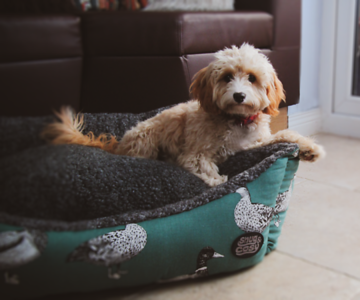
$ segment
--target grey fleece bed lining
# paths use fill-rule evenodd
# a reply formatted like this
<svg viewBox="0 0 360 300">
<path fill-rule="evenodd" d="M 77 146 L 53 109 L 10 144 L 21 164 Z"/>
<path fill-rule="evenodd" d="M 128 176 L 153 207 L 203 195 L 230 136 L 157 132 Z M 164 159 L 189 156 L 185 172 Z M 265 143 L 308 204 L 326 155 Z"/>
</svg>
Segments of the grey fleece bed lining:
<svg viewBox="0 0 360 300">
<path fill-rule="evenodd" d="M 0 158 L 13 153 L 34 147 L 37 147 L 45 144 L 43 140 L 38 136 L 45 124 L 53 122 L 57 118 L 54 116 L 45 116 L 43 117 L 0 117 Z M 170 106 L 139 114 L 123 113 L 102 113 L 96 114 L 84 113 L 85 126 L 84 133 L 91 131 L 96 135 L 103 133 L 109 133 L 115 135 L 120 139 L 126 131 L 138 123 L 154 116 L 163 110 L 172 106 Z"/>
<path fill-rule="evenodd" d="M 211 188 L 195 176 L 179 167 L 164 162 L 112 155 L 98 149 L 75 145 L 47 146 L 37 137 L 44 123 L 51 121 L 52 117 L 43 118 L 8 118 L 0 119 L 0 143 L 3 143 L 0 158 L 0 188 L 3 192 L 0 202 L 0 222 L 45 230 L 81 230 L 114 226 L 168 216 L 190 210 L 234 192 L 241 186 L 256 179 L 279 158 L 297 150 L 297 144 L 277 144 L 238 153 L 219 166 L 221 174 L 227 174 L 230 179 L 224 184 Z M 152 112 L 138 115 L 128 114 L 85 114 L 87 129 L 97 133 L 106 131 L 121 137 L 125 130 L 134 125 L 140 120 L 145 119 L 157 113 Z M 8 146 L 14 153 L 4 150 L 4 146 Z M 4 134 L 5 127 L 10 130 Z"/>
<path fill-rule="evenodd" d="M 44 230 L 79 230 L 109 227 L 135 222 L 139 222 L 156 218 L 169 216 L 175 214 L 191 210 L 195 208 L 234 192 L 240 187 L 252 181 L 261 175 L 267 169 L 279 158 L 296 150 L 298 145 L 290 144 L 275 144 L 280 149 L 259 163 L 245 171 L 233 177 L 227 182 L 217 187 L 211 188 L 200 194 L 190 199 L 184 200 L 163 206 L 155 209 L 136 211 L 88 220 L 68 222 L 52 220 L 32 218 L 28 218 L 2 212 L 0 215 L 0 222 L 4 222 L 10 225 L 19 225 Z"/>
</svg>

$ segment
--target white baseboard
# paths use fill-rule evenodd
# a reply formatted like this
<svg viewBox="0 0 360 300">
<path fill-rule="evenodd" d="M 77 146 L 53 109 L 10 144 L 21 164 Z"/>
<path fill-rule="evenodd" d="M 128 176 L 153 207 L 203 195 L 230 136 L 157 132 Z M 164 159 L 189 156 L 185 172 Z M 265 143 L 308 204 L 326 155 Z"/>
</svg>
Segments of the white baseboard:
<svg viewBox="0 0 360 300">
<path fill-rule="evenodd" d="M 322 131 L 325 132 L 337 135 L 346 136 L 360 139 L 360 117 L 348 115 L 344 115 L 333 113 L 330 114 L 324 114 L 322 127 Z"/>
<path fill-rule="evenodd" d="M 322 116 L 320 108 L 316 108 L 308 111 L 298 113 L 291 115 L 288 116 L 289 129 L 293 130 L 301 134 L 301 135 L 308 136 L 321 132 L 322 126 L 322 120 L 321 118 Z"/>
</svg>

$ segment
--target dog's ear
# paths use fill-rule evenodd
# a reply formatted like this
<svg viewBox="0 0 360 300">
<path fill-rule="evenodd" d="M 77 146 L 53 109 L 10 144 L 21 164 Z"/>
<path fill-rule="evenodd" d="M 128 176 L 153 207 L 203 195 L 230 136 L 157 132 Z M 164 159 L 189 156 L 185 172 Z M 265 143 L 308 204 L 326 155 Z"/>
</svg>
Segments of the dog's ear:
<svg viewBox="0 0 360 300">
<path fill-rule="evenodd" d="M 278 78 L 276 74 L 274 72 L 273 77 L 273 84 L 270 84 L 267 88 L 267 96 L 270 101 L 270 102 L 269 106 L 264 109 L 263 112 L 272 116 L 277 116 L 279 113 L 278 107 L 279 107 L 281 100 L 285 101 L 285 92 L 283 88 L 283 86 L 281 82 Z"/>
<path fill-rule="evenodd" d="M 190 93 L 192 93 L 193 98 L 199 101 L 201 106 L 205 111 L 209 113 L 218 114 L 221 112 L 220 110 L 213 101 L 213 85 L 211 80 L 211 76 L 207 66 L 196 73 L 193 78 L 193 81 L 190 87 Z"/>
</svg>

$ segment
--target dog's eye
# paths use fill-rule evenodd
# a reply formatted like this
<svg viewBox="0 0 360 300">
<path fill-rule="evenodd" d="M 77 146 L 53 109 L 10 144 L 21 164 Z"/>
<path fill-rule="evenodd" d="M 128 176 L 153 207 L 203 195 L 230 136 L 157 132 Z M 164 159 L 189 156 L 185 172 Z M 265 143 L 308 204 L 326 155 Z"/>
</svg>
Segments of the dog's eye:
<svg viewBox="0 0 360 300">
<path fill-rule="evenodd" d="M 224 81 L 228 83 L 235 78 L 233 76 L 232 74 L 228 74 L 226 75 L 225 75 L 223 79 L 224 79 Z"/>
<path fill-rule="evenodd" d="M 256 81 L 256 77 L 252 74 L 249 74 L 248 79 L 251 83 L 254 83 Z"/>
</svg>

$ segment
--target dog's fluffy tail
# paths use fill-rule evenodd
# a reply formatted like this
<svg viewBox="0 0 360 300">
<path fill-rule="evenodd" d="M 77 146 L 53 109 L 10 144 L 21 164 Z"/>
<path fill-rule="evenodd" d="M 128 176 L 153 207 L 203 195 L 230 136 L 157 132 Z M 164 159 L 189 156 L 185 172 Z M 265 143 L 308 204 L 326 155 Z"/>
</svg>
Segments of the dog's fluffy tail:
<svg viewBox="0 0 360 300">
<path fill-rule="evenodd" d="M 60 119 L 60 122 L 55 122 L 47 125 L 40 136 L 49 142 L 49 143 L 54 144 L 76 144 L 94 147 L 99 148 L 111 153 L 115 153 L 119 143 L 114 135 L 106 134 L 101 134 L 96 138 L 92 131 L 84 135 L 82 132 L 84 128 L 84 117 L 82 113 L 75 114 L 73 110 L 69 107 L 62 107 L 59 112 L 55 112 L 56 116 Z"/>
</svg>

